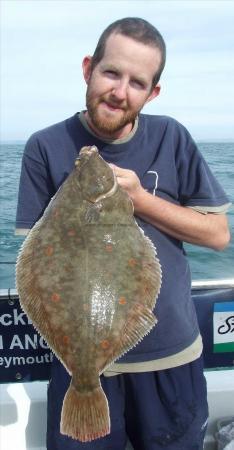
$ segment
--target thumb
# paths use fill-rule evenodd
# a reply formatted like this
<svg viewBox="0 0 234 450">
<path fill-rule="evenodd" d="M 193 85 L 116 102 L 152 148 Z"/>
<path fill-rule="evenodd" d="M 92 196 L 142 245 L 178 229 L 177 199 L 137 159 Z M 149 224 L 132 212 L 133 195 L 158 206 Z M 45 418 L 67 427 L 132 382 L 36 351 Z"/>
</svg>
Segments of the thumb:
<svg viewBox="0 0 234 450">
<path fill-rule="evenodd" d="M 108 163 L 109 165 L 112 169 L 113 170 L 117 168 L 117 166 L 116 165 L 112 163 Z"/>
</svg>

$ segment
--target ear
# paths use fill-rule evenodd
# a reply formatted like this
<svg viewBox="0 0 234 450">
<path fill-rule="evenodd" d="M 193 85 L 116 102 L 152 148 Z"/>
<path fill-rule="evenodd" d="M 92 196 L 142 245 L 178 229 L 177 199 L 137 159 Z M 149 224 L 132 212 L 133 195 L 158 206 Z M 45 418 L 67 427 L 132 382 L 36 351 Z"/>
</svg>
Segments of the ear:
<svg viewBox="0 0 234 450">
<path fill-rule="evenodd" d="M 92 57 L 90 56 L 85 56 L 83 60 L 82 65 L 84 79 L 88 84 L 91 74 L 91 65 Z"/>
<path fill-rule="evenodd" d="M 158 85 L 155 85 L 148 98 L 146 101 L 146 103 L 150 102 L 152 100 L 157 97 L 160 93 L 161 89 L 161 85 L 160 84 L 156 84 Z"/>
</svg>

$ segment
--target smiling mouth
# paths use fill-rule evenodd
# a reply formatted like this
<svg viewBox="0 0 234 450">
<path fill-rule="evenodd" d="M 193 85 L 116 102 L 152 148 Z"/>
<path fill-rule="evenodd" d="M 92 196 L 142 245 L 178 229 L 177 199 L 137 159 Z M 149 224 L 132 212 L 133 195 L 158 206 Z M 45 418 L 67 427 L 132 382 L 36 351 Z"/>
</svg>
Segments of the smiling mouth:
<svg viewBox="0 0 234 450">
<path fill-rule="evenodd" d="M 118 105 L 111 104 L 105 101 L 104 100 L 101 104 L 107 109 L 110 111 L 116 112 L 117 111 L 124 111 L 124 108 L 123 108 Z"/>
</svg>

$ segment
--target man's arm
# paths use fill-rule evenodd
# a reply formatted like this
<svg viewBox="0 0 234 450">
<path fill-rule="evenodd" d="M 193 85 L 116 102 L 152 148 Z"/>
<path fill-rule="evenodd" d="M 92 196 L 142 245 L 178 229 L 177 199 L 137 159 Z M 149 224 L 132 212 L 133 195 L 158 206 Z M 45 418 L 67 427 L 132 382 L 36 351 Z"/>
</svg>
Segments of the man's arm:
<svg viewBox="0 0 234 450">
<path fill-rule="evenodd" d="M 153 195 L 147 192 L 142 186 L 138 177 L 133 171 L 120 168 L 111 164 L 111 166 L 115 173 L 120 186 L 127 191 L 133 202 L 135 214 L 146 221 L 150 223 L 162 231 L 177 239 L 194 244 L 211 248 L 215 250 L 223 250 L 228 244 L 230 240 L 230 235 L 227 218 L 225 214 L 202 214 L 190 208 L 177 205 Z"/>
</svg>

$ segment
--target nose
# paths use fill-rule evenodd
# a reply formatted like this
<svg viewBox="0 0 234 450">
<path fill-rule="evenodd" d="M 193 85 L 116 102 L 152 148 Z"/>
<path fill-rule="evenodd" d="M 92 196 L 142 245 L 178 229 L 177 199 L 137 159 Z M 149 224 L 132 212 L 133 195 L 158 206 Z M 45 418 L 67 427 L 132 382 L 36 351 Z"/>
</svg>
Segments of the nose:
<svg viewBox="0 0 234 450">
<path fill-rule="evenodd" d="M 127 96 L 127 92 L 128 86 L 127 82 L 123 80 L 118 80 L 114 86 L 112 90 L 112 93 L 114 97 L 120 101 L 121 101 L 125 100 Z"/>
</svg>

